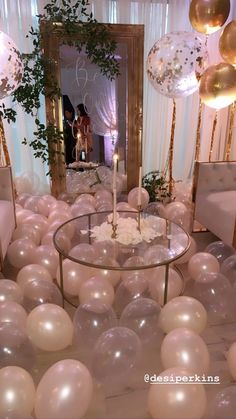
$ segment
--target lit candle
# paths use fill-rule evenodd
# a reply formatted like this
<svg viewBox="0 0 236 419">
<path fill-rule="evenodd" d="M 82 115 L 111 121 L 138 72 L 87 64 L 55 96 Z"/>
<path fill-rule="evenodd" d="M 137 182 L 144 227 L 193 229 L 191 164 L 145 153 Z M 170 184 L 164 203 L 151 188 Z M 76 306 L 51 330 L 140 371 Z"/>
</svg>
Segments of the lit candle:
<svg viewBox="0 0 236 419">
<path fill-rule="evenodd" d="M 140 166 L 139 171 L 139 178 L 138 193 L 138 207 L 141 207 L 141 199 L 142 183 L 142 166 Z"/>
</svg>

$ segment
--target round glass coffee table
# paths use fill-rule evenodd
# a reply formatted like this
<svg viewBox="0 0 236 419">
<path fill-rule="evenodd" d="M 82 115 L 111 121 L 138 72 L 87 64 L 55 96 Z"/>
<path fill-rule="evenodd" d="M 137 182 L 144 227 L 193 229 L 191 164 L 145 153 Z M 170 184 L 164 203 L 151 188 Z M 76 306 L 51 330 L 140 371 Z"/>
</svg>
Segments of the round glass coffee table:
<svg viewBox="0 0 236 419">
<path fill-rule="evenodd" d="M 117 226 L 112 225 L 112 214 L 108 212 L 91 213 L 71 219 L 61 225 L 56 231 L 54 235 L 54 245 L 59 254 L 60 284 L 63 300 L 76 307 L 78 306 L 73 302 L 65 291 L 64 287 L 63 270 L 63 260 L 67 259 L 81 265 L 85 276 L 92 270 L 94 276 L 99 271 L 131 271 L 150 270 L 161 266 L 165 266 L 164 305 L 167 302 L 168 290 L 169 266 L 186 253 L 190 245 L 190 238 L 188 233 L 184 231 L 182 227 L 173 222 L 163 218 L 143 212 L 134 212 L 122 211 L 117 214 Z M 70 239 L 66 246 L 62 237 L 66 237 Z"/>
</svg>

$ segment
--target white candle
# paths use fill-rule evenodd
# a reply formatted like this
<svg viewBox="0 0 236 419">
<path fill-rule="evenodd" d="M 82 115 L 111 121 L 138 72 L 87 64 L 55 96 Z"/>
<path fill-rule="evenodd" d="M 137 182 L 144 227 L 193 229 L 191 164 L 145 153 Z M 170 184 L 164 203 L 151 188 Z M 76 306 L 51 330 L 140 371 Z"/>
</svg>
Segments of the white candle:
<svg viewBox="0 0 236 419">
<path fill-rule="evenodd" d="M 141 199 L 142 183 L 142 166 L 140 166 L 139 171 L 139 178 L 138 193 L 138 207 L 141 207 Z"/>
<path fill-rule="evenodd" d="M 114 154 L 113 159 L 113 190 L 116 189 L 116 185 L 117 171 L 117 165 L 118 155 L 116 154 Z"/>
<path fill-rule="evenodd" d="M 116 209 L 117 201 L 117 193 L 116 189 L 113 189 L 113 225 L 115 226 L 117 223 L 117 213 Z"/>
<path fill-rule="evenodd" d="M 113 159 L 113 225 L 116 225 L 117 223 L 117 212 L 116 208 L 117 204 L 117 193 L 116 186 L 117 168 L 117 162 L 118 158 L 117 154 L 114 154 Z"/>
</svg>

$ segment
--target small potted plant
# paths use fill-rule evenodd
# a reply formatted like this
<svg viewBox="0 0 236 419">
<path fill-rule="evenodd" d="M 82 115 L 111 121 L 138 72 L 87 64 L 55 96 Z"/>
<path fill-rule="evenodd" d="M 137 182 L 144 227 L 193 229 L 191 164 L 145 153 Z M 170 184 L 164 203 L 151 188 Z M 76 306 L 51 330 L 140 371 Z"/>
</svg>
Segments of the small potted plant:
<svg viewBox="0 0 236 419">
<path fill-rule="evenodd" d="M 167 181 L 164 173 L 157 170 L 158 171 L 152 171 L 147 173 L 142 179 L 142 186 L 148 191 L 150 198 L 150 202 L 161 202 L 164 204 L 168 203 L 171 199 L 171 195 L 169 192 L 169 185 L 168 181 Z"/>
</svg>

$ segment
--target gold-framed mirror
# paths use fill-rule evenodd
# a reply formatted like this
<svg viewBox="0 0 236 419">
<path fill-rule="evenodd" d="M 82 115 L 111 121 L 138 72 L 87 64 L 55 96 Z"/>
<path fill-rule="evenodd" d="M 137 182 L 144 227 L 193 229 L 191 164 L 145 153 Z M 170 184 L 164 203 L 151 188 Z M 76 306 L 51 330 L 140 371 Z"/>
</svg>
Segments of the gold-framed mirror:
<svg viewBox="0 0 236 419">
<path fill-rule="evenodd" d="M 112 117 L 107 124 L 108 137 L 110 136 L 111 147 L 109 153 L 104 153 L 104 144 L 109 144 L 104 134 L 105 130 L 92 129 L 93 135 L 100 138 L 93 138 L 93 142 L 98 142 L 100 147 L 96 147 L 96 154 L 92 147 L 93 155 L 92 160 L 109 166 L 111 163 L 112 145 L 118 154 L 121 168 L 127 175 L 127 191 L 138 184 L 139 168 L 142 162 L 142 125 L 143 103 L 143 57 L 144 35 L 144 25 L 118 24 L 106 24 L 112 40 L 116 40 L 117 46 L 116 55 L 120 65 L 120 75 L 112 82 L 115 87 L 115 106 L 118 111 L 116 115 L 116 125 Z M 60 23 L 55 23 L 51 31 L 46 30 L 45 22 L 41 22 L 40 32 L 41 30 L 44 54 L 52 64 L 51 70 L 56 78 L 62 94 L 62 98 L 51 99 L 46 96 L 46 115 L 47 125 L 52 124 L 57 126 L 63 132 L 63 97 L 68 96 L 75 110 L 77 102 L 85 104 L 86 109 L 93 108 L 90 97 L 84 88 L 85 82 L 88 78 L 88 72 L 84 79 L 78 76 L 78 62 L 80 74 L 82 74 L 87 60 L 83 53 L 78 52 L 75 47 L 68 45 L 68 40 L 63 39 L 63 32 Z M 50 146 L 58 152 L 50 168 L 51 174 L 51 190 L 53 195 L 57 196 L 66 190 L 66 168 L 63 142 L 59 141 Z M 98 70 L 93 70 L 94 74 L 91 78 L 96 81 L 96 89 L 98 96 L 97 81 L 104 76 L 98 75 Z M 103 103 L 103 113 L 111 113 L 112 109 L 107 109 L 106 103 Z M 75 61 L 77 66 L 74 70 L 74 80 L 70 77 Z M 97 115 L 88 113 L 93 123 L 92 128 Z M 72 87 L 69 89 L 68 79 Z M 78 89 L 77 96 L 73 94 Z M 94 91 L 93 87 L 89 90 Z"/>
</svg>

